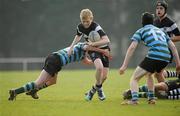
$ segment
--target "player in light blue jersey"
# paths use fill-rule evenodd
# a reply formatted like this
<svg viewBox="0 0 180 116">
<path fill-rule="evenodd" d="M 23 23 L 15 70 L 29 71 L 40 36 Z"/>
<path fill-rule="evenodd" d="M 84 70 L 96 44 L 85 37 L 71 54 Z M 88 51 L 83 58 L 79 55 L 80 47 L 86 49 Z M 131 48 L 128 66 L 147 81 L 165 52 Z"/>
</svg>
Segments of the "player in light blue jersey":
<svg viewBox="0 0 180 116">
<path fill-rule="evenodd" d="M 130 82 L 130 86 L 132 98 L 130 101 L 126 101 L 121 104 L 129 104 L 133 105 L 138 104 L 138 82 L 142 77 L 146 75 L 147 77 L 148 97 L 148 103 L 151 104 L 155 104 L 156 102 L 154 98 L 154 84 L 152 74 L 157 73 L 162 73 L 162 70 L 166 67 L 169 62 L 170 58 L 170 52 L 168 48 L 169 47 L 172 51 L 175 58 L 177 72 L 180 72 L 180 62 L 179 58 L 178 53 L 175 46 L 168 36 L 158 28 L 152 25 L 153 23 L 153 19 L 154 19 L 153 15 L 147 12 L 142 14 L 142 21 L 143 27 L 136 31 L 136 32 L 131 39 L 132 41 L 128 49 L 123 63 L 119 70 L 120 75 L 121 73 L 122 75 L 127 68 L 129 62 L 139 42 L 142 41 L 149 48 L 147 56 L 145 58 L 135 70 L 135 71 L 132 76 Z"/>
<path fill-rule="evenodd" d="M 107 51 L 97 48 L 90 46 L 85 43 L 78 43 L 73 47 L 73 51 L 71 55 L 69 57 L 67 52 L 69 48 L 70 47 L 62 49 L 49 55 L 48 56 L 45 61 L 43 69 L 40 74 L 38 78 L 34 82 L 30 82 L 19 88 L 9 90 L 9 93 L 10 95 L 8 100 L 13 101 L 19 93 L 20 94 L 26 92 L 27 95 L 31 95 L 34 99 L 38 99 L 37 91 L 38 91 L 51 85 L 55 84 L 57 80 L 57 75 L 61 68 L 69 63 L 75 62 L 78 61 L 82 61 L 86 64 L 91 64 L 92 62 L 92 61 L 87 59 L 86 54 L 87 51 L 94 51 L 99 52 L 110 58 L 112 58 L 111 57 Z"/>
</svg>

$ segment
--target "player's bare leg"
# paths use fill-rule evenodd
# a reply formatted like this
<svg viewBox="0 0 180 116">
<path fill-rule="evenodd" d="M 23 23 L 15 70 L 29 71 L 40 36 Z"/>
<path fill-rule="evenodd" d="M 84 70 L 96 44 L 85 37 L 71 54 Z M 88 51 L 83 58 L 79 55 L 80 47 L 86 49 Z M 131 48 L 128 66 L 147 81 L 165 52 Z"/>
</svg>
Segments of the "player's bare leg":
<svg viewBox="0 0 180 116">
<path fill-rule="evenodd" d="M 36 93 L 40 90 L 46 88 L 52 85 L 56 84 L 57 78 L 57 74 L 55 74 L 53 78 L 51 75 L 51 77 L 47 79 L 47 81 L 40 86 L 35 89 L 30 91 L 26 93 L 26 95 L 30 95 L 32 98 L 37 99 L 39 98 L 38 94 Z M 39 78 L 35 81 L 43 81 L 41 80 L 43 79 Z M 42 74 L 45 75 L 47 74 Z"/>
<path fill-rule="evenodd" d="M 96 76 L 95 74 L 96 80 L 96 85 L 101 85 L 102 84 L 103 72 L 103 65 L 101 59 L 100 60 L 99 58 L 95 60 L 94 63 L 96 70 Z"/>
<path fill-rule="evenodd" d="M 141 78 L 148 73 L 147 71 L 143 69 L 138 66 L 135 70 L 135 71 L 132 76 L 130 82 L 130 87 L 131 91 L 132 99 L 129 101 L 122 102 L 122 105 L 137 105 L 138 103 L 138 92 L 139 88 L 138 83 Z"/>
<path fill-rule="evenodd" d="M 102 87 L 103 72 L 103 65 L 101 59 L 97 58 L 94 62 L 94 63 L 96 70 L 96 75 L 95 73 L 96 81 L 95 86 L 93 86 L 91 90 L 89 90 L 86 94 L 85 99 L 88 101 L 92 100 L 94 93 L 95 95 L 96 90 L 98 90 L 102 91 L 101 87 Z M 105 98 L 105 96 L 103 96 L 99 97 L 100 100 L 104 100 Z M 103 95 L 105 94 L 100 94 Z"/>
<path fill-rule="evenodd" d="M 95 88 L 97 89 L 97 93 L 99 98 L 101 101 L 106 99 L 106 97 L 103 91 L 103 90 L 102 86 L 101 88 Z M 107 78 L 107 73 L 108 75 L 109 68 L 103 68 L 103 77 L 101 81 L 102 81 L 102 85 L 104 83 Z"/>
<path fill-rule="evenodd" d="M 103 68 L 103 74 L 102 85 L 104 83 L 107 78 L 108 72 L 109 72 L 109 68 Z"/>
<path fill-rule="evenodd" d="M 152 73 L 148 73 L 147 76 L 147 81 L 148 95 L 148 104 L 155 104 L 156 103 L 154 93 L 154 81 L 152 75 Z"/>
<path fill-rule="evenodd" d="M 159 73 L 154 73 L 154 77 L 157 79 L 158 83 L 161 82 L 165 82 L 165 78 L 164 75 L 165 71 L 163 70 Z"/>
<path fill-rule="evenodd" d="M 51 75 L 50 75 L 44 70 L 42 70 L 38 78 L 35 82 L 30 82 L 19 88 L 13 89 L 12 88 L 9 92 L 10 96 L 8 100 L 13 101 L 16 97 L 18 94 L 19 94 L 33 90 L 41 86 L 48 81 L 51 77 Z"/>
</svg>

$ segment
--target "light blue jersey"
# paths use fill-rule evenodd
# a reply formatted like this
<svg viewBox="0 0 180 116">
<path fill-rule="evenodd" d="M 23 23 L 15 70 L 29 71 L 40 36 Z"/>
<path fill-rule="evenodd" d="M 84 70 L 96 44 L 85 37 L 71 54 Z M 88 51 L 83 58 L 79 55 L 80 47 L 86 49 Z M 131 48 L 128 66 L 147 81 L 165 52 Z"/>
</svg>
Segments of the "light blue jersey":
<svg viewBox="0 0 180 116">
<path fill-rule="evenodd" d="M 168 46 L 168 41 L 170 40 L 169 36 L 162 31 L 158 28 L 152 25 L 147 25 L 143 27 L 136 31 L 132 38 L 130 38 L 134 41 L 139 41 L 137 42 L 143 41 L 146 46 L 149 47 L 149 51 L 148 52 L 147 57 L 152 59 L 164 61 L 169 62 L 169 61 L 171 57 L 170 52 Z"/>
<path fill-rule="evenodd" d="M 59 55 L 60 57 L 61 62 L 62 60 L 62 66 L 63 66 L 69 63 L 76 62 L 77 60 L 77 62 L 81 61 L 84 57 L 85 53 L 85 50 L 83 48 L 85 44 L 83 43 L 80 43 L 76 44 L 73 48 L 73 52 L 69 57 L 67 51 L 71 48 L 69 47 L 65 48 L 60 50 L 56 52 L 52 52 L 55 54 Z"/>
</svg>

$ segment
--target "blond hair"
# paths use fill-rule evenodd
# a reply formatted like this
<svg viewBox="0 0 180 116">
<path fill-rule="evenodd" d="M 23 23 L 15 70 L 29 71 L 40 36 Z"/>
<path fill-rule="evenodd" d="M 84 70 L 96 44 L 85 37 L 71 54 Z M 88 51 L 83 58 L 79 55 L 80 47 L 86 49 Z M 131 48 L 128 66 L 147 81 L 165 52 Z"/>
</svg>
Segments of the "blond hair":
<svg viewBox="0 0 180 116">
<path fill-rule="evenodd" d="M 80 13 L 80 19 L 87 19 L 88 18 L 93 19 L 93 14 L 91 10 L 89 9 L 82 9 Z"/>
</svg>

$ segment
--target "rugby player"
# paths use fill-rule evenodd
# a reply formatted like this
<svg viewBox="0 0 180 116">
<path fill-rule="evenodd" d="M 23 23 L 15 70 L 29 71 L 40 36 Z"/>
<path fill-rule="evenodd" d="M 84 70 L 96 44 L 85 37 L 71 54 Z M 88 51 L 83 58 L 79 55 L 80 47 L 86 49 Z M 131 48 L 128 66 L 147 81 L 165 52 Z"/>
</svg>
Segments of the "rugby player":
<svg viewBox="0 0 180 116">
<path fill-rule="evenodd" d="M 109 48 L 110 41 L 108 37 L 100 25 L 93 20 L 93 14 L 91 10 L 89 9 L 82 9 L 80 13 L 80 18 L 81 22 L 77 27 L 77 32 L 75 37 L 72 43 L 68 52 L 69 55 L 71 55 L 73 46 L 82 38 L 86 38 L 85 39 L 88 43 L 90 45 L 94 47 L 95 47 L 109 51 L 110 51 L 110 46 Z M 109 59 L 101 53 L 100 53 L 92 51 L 90 52 L 89 53 L 90 57 L 93 62 L 96 69 L 96 75 L 95 73 L 96 80 L 95 84 L 92 87 L 85 95 L 85 100 L 90 101 L 92 100 L 93 96 L 96 92 L 97 91 L 98 96 L 101 101 L 105 100 L 106 97 L 103 91 L 102 85 L 106 79 L 108 74 L 109 68 Z M 100 40 L 98 41 L 93 42 L 88 40 L 89 33 L 92 31 L 95 31 L 99 33 L 100 37 Z"/>
<path fill-rule="evenodd" d="M 176 23 L 167 15 L 168 5 L 166 1 L 164 0 L 158 0 L 156 4 L 156 17 L 154 21 L 154 25 L 159 28 L 166 33 L 167 33 L 173 42 L 179 42 L 180 40 L 180 32 L 178 27 Z M 175 71 L 172 71 L 164 70 L 162 74 L 158 75 L 156 72 L 155 77 L 157 78 L 158 82 L 165 82 L 165 78 L 176 77 L 178 77 L 179 74 Z M 171 55 L 171 62 L 173 58 L 172 52 Z"/>
<path fill-rule="evenodd" d="M 69 57 L 68 55 L 68 51 L 70 48 L 68 47 L 60 50 L 56 52 L 54 52 L 47 56 L 46 60 L 45 61 L 43 69 L 40 74 L 37 80 L 28 83 L 21 87 L 14 89 L 9 90 L 9 96 L 8 100 L 13 101 L 16 97 L 17 95 L 22 93 L 27 92 L 27 95 L 31 95 L 34 99 L 38 99 L 37 91 L 38 91 L 56 83 L 58 73 L 62 68 L 64 66 L 70 63 L 74 62 L 78 61 L 76 62 L 82 61 L 87 64 L 91 64 L 92 62 L 91 60 L 87 60 L 86 53 L 86 51 L 95 51 L 99 53 L 101 53 L 106 56 L 109 57 L 109 53 L 107 51 L 97 48 L 90 46 L 85 43 L 77 43 L 73 48 L 73 52 Z"/>
<path fill-rule="evenodd" d="M 167 66 L 169 62 L 171 57 L 170 52 L 168 48 L 170 48 L 175 58 L 176 68 L 177 72 L 179 72 L 180 70 L 180 62 L 178 53 L 176 48 L 174 44 L 170 39 L 168 35 L 167 35 L 161 30 L 153 25 L 154 16 L 151 14 L 147 12 L 146 12 L 142 14 L 142 23 L 143 27 L 137 30 L 131 39 L 132 41 L 128 49 L 123 63 L 119 70 L 120 75 L 124 73 L 127 68 L 129 62 L 134 52 L 137 47 L 138 43 L 142 41 L 149 48 L 147 56 L 145 58 L 135 70 L 131 78 L 130 83 L 130 87 L 132 98 L 131 100 L 123 102 L 122 104 L 127 104 L 134 105 L 138 104 L 138 89 L 139 91 L 138 83 L 141 78 L 146 75 L 147 77 L 148 97 L 148 103 L 151 104 L 155 104 L 156 102 L 154 95 L 154 81 L 152 76 L 155 72 L 159 73 Z"/>
</svg>

